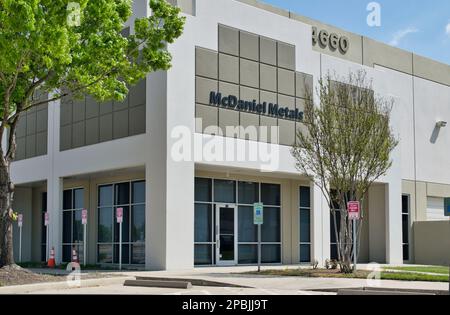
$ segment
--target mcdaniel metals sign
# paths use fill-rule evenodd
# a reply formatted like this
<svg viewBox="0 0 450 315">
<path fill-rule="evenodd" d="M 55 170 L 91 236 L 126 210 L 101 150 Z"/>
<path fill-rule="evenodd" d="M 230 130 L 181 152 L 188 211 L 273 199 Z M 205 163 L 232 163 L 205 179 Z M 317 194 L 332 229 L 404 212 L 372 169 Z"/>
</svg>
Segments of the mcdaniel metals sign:
<svg viewBox="0 0 450 315">
<path fill-rule="evenodd" d="M 300 121 L 304 121 L 303 120 L 304 113 L 296 109 L 292 109 L 288 107 L 284 107 L 280 105 L 266 102 L 258 103 L 254 99 L 253 101 L 241 100 L 234 95 L 222 96 L 223 94 L 212 91 L 211 90 L 209 104 L 215 106 L 220 106 L 225 108 L 234 109 L 240 111 L 245 111 L 257 114 L 262 114 L 284 119 L 288 119 Z"/>
</svg>

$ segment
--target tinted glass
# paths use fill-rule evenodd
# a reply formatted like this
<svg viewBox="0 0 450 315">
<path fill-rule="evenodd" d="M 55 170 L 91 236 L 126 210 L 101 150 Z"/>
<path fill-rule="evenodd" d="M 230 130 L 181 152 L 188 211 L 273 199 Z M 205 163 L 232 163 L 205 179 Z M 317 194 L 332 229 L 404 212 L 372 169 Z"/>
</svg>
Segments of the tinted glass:
<svg viewBox="0 0 450 315">
<path fill-rule="evenodd" d="M 130 245 L 126 244 L 122 244 L 122 264 L 129 264 L 130 262 Z M 113 252 L 114 263 L 117 264 L 119 263 L 119 256 L 120 258 L 119 249 L 119 244 L 115 244 L 114 247 L 114 254 Z"/>
<path fill-rule="evenodd" d="M 72 211 L 73 221 L 73 243 L 82 242 L 83 242 L 83 233 L 84 231 L 81 218 L 82 210 L 78 210 L 76 211 Z"/>
<path fill-rule="evenodd" d="M 99 211 L 98 216 L 99 214 L 98 221 L 98 242 L 112 242 L 112 220 L 113 216 L 112 212 L 112 208 L 100 208 Z"/>
<path fill-rule="evenodd" d="M 212 192 L 212 180 L 210 179 L 199 178 L 195 178 L 195 201 L 210 202 L 212 201 L 212 196 L 211 198 Z"/>
<path fill-rule="evenodd" d="M 304 263 L 312 261 L 311 260 L 311 250 L 310 245 L 306 244 L 301 244 L 300 247 L 300 262 Z"/>
<path fill-rule="evenodd" d="M 130 200 L 130 185 L 128 182 L 126 183 L 115 184 L 115 204 L 118 205 L 122 205 L 129 204 Z"/>
<path fill-rule="evenodd" d="M 132 203 L 145 203 L 145 181 L 141 181 L 137 182 L 133 182 L 132 185 Z"/>
<path fill-rule="evenodd" d="M 211 245 L 197 244 L 194 248 L 194 261 L 195 265 L 211 265 L 212 263 L 212 247 Z"/>
<path fill-rule="evenodd" d="M 264 223 L 261 228 L 261 234 L 262 242 L 280 242 L 281 238 L 280 231 L 281 233 L 280 218 L 280 209 L 276 208 L 264 207 Z"/>
<path fill-rule="evenodd" d="M 280 263 L 281 261 L 281 250 L 280 245 L 269 245 L 263 244 L 261 250 L 261 259 L 262 263 Z"/>
<path fill-rule="evenodd" d="M 70 245 L 63 245 L 62 249 L 62 261 L 65 262 L 71 262 L 72 258 L 71 256 L 72 252 L 72 246 Z"/>
<path fill-rule="evenodd" d="M 101 263 L 112 263 L 112 245 L 98 245 L 98 254 L 97 252 L 98 262 Z"/>
<path fill-rule="evenodd" d="M 145 245 L 132 245 L 131 250 L 131 256 L 132 260 L 131 263 L 134 264 L 145 264 Z"/>
<path fill-rule="evenodd" d="M 403 245 L 403 260 L 407 261 L 408 259 L 409 261 L 409 246 L 407 245 Z"/>
<path fill-rule="evenodd" d="M 72 212 L 70 211 L 64 211 L 63 214 L 63 243 L 71 243 L 72 241 Z"/>
<path fill-rule="evenodd" d="M 305 208 L 310 208 L 310 188 L 308 187 L 300 187 L 300 202 L 299 200 L 300 207 Z"/>
<path fill-rule="evenodd" d="M 300 242 L 303 242 L 308 243 L 311 241 L 310 220 L 310 210 L 300 210 Z"/>
<path fill-rule="evenodd" d="M 404 214 L 408 214 L 409 212 L 409 197 L 405 195 L 403 195 L 402 198 L 402 211 Z"/>
<path fill-rule="evenodd" d="M 238 248 L 238 263 L 241 264 L 254 264 L 258 262 L 257 260 L 258 254 L 258 249 L 257 245 L 250 245 L 247 244 L 243 245 L 239 245 Z"/>
<path fill-rule="evenodd" d="M 243 204 L 252 204 L 258 202 L 259 202 L 259 184 L 257 183 L 245 182 L 239 182 L 238 185 L 238 203 Z"/>
<path fill-rule="evenodd" d="M 64 190 L 63 195 L 63 210 L 72 209 L 72 190 Z"/>
<path fill-rule="evenodd" d="M 109 185 L 105 186 L 100 186 L 99 189 L 99 198 L 98 202 L 99 206 L 111 206 L 113 203 L 113 196 L 112 185 Z"/>
<path fill-rule="evenodd" d="M 258 242 L 257 235 L 257 226 L 253 224 L 253 207 L 239 206 L 238 211 L 238 242 Z"/>
<path fill-rule="evenodd" d="M 402 215 L 402 235 L 403 243 L 409 243 L 409 216 L 407 215 Z"/>
<path fill-rule="evenodd" d="M 132 241 L 135 242 L 145 242 L 145 206 L 143 205 L 132 206 Z"/>
<path fill-rule="evenodd" d="M 194 223 L 195 237 L 195 242 L 212 242 L 212 214 L 211 205 L 203 204 L 195 204 L 195 219 Z"/>
<path fill-rule="evenodd" d="M 215 180 L 214 183 L 214 202 L 235 203 L 236 201 L 236 189 L 235 185 L 236 185 L 235 181 L 221 180 Z"/>
<path fill-rule="evenodd" d="M 280 204 L 281 198 L 280 189 L 280 185 L 272 184 L 261 184 L 261 201 L 262 201 L 264 205 L 268 205 L 279 206 Z"/>
<path fill-rule="evenodd" d="M 83 209 L 84 205 L 84 189 L 76 189 L 73 191 L 74 205 L 74 209 Z"/>
</svg>

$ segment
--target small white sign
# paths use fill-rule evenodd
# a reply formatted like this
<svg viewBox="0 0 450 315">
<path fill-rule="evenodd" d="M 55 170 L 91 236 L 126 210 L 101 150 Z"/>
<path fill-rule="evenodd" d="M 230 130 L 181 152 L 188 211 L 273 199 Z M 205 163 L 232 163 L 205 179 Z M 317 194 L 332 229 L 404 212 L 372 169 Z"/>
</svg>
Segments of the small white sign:
<svg viewBox="0 0 450 315">
<path fill-rule="evenodd" d="M 82 212 L 82 225 L 86 225 L 87 223 L 88 217 L 88 213 L 87 209 L 83 209 Z"/>
<path fill-rule="evenodd" d="M 122 223 L 123 221 L 123 208 L 117 208 L 116 211 L 116 215 L 117 223 Z"/>
<path fill-rule="evenodd" d="M 45 212 L 44 217 L 44 225 L 47 226 L 49 225 L 50 221 L 49 213 L 47 212 Z"/>
<path fill-rule="evenodd" d="M 24 215 L 20 214 L 18 216 L 18 227 L 22 227 L 23 225 L 23 216 Z"/>
</svg>

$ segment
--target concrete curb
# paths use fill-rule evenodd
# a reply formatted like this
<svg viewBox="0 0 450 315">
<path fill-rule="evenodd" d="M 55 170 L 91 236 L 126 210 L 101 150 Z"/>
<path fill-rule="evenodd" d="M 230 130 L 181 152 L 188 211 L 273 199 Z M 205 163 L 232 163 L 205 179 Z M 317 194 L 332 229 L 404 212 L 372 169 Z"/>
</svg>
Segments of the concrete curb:
<svg viewBox="0 0 450 315">
<path fill-rule="evenodd" d="M 134 277 L 129 276 L 123 277 L 100 278 L 96 279 L 81 279 L 81 286 L 69 286 L 66 281 L 55 282 L 39 283 L 23 285 L 11 286 L 0 287 L 0 295 L 7 294 L 19 294 L 34 293 L 38 294 L 44 290 L 64 290 L 78 288 L 83 288 L 101 286 L 108 285 L 123 284 L 127 280 L 134 280 Z"/>
</svg>

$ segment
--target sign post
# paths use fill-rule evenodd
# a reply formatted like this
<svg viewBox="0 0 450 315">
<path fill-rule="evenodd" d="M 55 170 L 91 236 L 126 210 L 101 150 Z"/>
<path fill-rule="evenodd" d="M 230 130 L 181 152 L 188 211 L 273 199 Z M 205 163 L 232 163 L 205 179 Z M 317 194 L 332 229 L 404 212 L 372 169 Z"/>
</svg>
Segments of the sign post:
<svg viewBox="0 0 450 315">
<path fill-rule="evenodd" d="M 360 217 L 360 202 L 358 201 L 349 201 L 347 205 L 349 220 L 352 220 L 353 232 L 353 252 L 354 268 L 356 271 L 357 261 L 357 237 L 356 224 L 358 219 L 359 221 Z"/>
<path fill-rule="evenodd" d="M 18 217 L 19 236 L 19 262 L 22 262 L 22 234 L 23 218 L 23 214 L 19 214 Z"/>
<path fill-rule="evenodd" d="M 86 265 L 86 261 L 87 237 L 87 223 L 88 213 L 87 209 L 83 209 L 82 212 L 82 217 L 83 233 L 84 233 L 83 240 L 83 263 L 85 267 Z"/>
<path fill-rule="evenodd" d="M 117 222 L 119 225 L 119 270 L 123 269 L 122 268 L 122 232 L 123 214 L 123 208 L 117 208 L 116 210 L 116 214 Z"/>
<path fill-rule="evenodd" d="M 49 228 L 50 218 L 49 213 L 47 210 L 44 214 L 44 225 L 46 228 L 46 256 L 47 262 L 49 259 L 49 239 Z"/>
<path fill-rule="evenodd" d="M 254 224 L 257 225 L 258 229 L 258 272 L 260 272 L 261 268 L 261 226 L 263 223 L 263 204 L 261 203 L 254 203 Z"/>
</svg>

